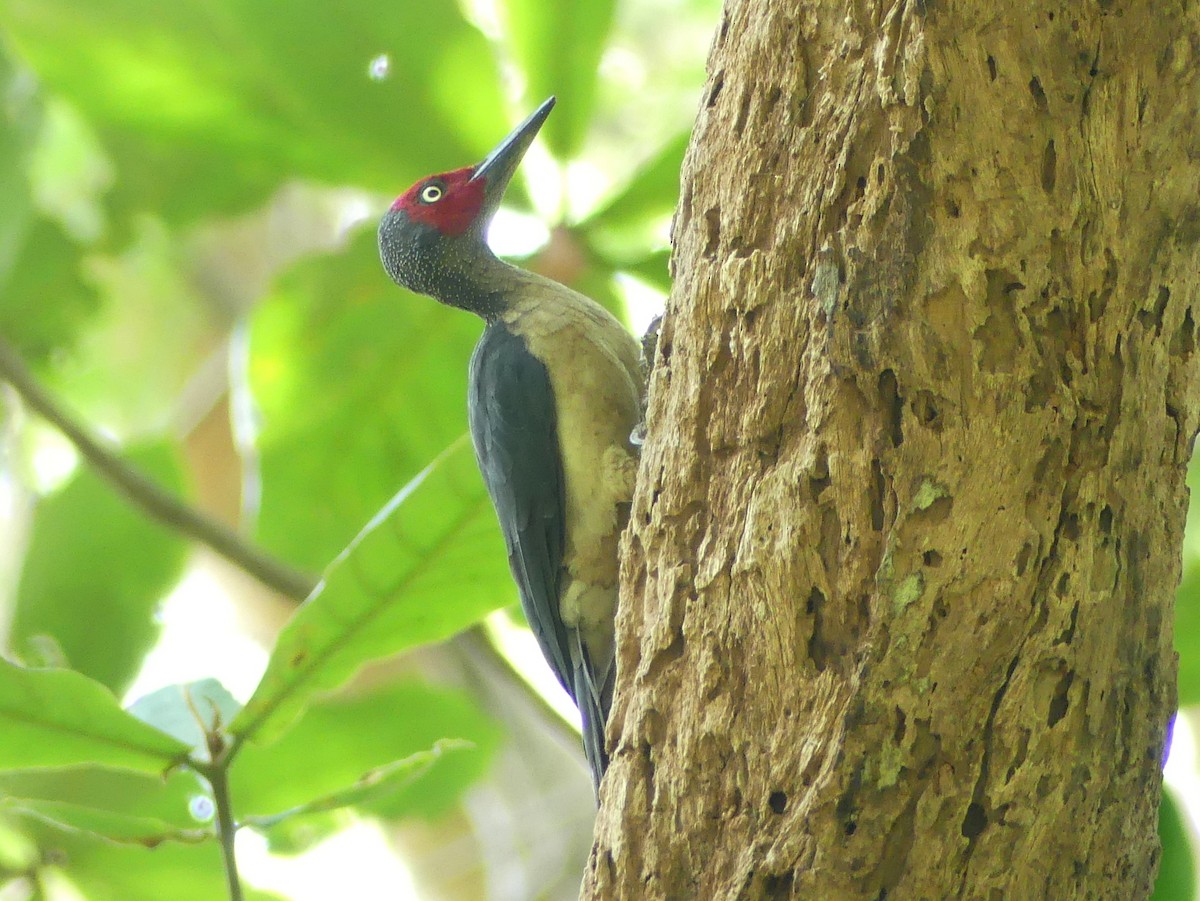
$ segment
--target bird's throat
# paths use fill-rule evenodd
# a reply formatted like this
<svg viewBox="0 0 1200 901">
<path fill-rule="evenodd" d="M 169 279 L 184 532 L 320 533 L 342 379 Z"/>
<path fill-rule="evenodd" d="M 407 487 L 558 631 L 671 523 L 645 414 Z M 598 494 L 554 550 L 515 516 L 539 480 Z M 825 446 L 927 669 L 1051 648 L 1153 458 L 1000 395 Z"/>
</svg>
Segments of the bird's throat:
<svg viewBox="0 0 1200 901">
<path fill-rule="evenodd" d="M 429 294 L 442 303 L 472 312 L 489 322 L 497 320 L 505 309 L 507 289 L 517 282 L 519 270 L 498 258 L 481 242 L 473 245 L 465 243 L 459 246 L 450 245 L 446 247 L 430 285 Z"/>
</svg>

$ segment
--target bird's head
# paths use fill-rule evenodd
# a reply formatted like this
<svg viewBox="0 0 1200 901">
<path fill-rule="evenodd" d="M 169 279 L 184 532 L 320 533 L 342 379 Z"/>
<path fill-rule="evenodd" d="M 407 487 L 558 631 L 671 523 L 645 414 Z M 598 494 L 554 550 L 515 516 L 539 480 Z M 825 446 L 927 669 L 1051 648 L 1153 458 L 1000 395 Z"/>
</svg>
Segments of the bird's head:
<svg viewBox="0 0 1200 901">
<path fill-rule="evenodd" d="M 420 179 L 395 200 L 380 222 L 378 237 L 380 253 L 384 268 L 395 282 L 415 292 L 430 295 L 446 303 L 487 315 L 487 287 L 474 278 L 481 263 L 492 259 L 485 240 L 486 230 L 520 161 L 552 109 L 555 99 L 550 97 L 519 125 L 479 164 Z"/>
</svg>

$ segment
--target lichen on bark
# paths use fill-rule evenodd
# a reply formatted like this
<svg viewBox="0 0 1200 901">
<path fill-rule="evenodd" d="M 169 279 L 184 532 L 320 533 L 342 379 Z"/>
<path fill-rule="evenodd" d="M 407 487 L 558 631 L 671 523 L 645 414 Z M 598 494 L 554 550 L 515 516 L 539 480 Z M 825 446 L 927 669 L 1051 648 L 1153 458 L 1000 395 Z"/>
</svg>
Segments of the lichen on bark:
<svg viewBox="0 0 1200 901">
<path fill-rule="evenodd" d="M 1200 268 L 1200 8 L 1114 0 L 1098 4 L 730 2 L 717 32 L 674 229 L 674 288 L 658 344 L 644 455 L 624 553 L 617 696 L 608 734 L 614 751 L 583 894 L 591 898 L 1136 898 L 1148 895 L 1156 866 L 1156 817 L 1165 729 L 1175 705 L 1172 608 L 1186 500 L 1184 476 L 1198 422 L 1195 306 Z"/>
</svg>

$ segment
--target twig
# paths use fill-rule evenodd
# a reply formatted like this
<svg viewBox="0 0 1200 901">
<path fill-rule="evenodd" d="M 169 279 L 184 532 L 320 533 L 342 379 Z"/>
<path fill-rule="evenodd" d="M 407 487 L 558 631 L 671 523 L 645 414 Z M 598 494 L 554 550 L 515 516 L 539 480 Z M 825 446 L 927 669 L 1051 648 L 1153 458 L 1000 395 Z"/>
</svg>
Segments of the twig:
<svg viewBox="0 0 1200 901">
<path fill-rule="evenodd" d="M 0 337 L 0 378 L 10 383 L 28 406 L 63 433 L 89 465 L 134 504 L 156 520 L 204 544 L 272 589 L 299 601 L 307 597 L 315 585 L 315 581 L 251 545 L 234 531 L 218 521 L 179 501 L 136 470 L 128 466 L 61 408 L 30 372 L 17 351 Z"/>
<path fill-rule="evenodd" d="M 230 901 L 243 901 L 243 892 L 236 862 L 235 843 L 237 826 L 235 822 L 228 781 L 228 767 L 232 760 L 232 755 L 217 753 L 212 763 L 203 765 L 193 762 L 193 766 L 209 783 L 212 790 L 217 819 L 218 837 L 220 843 Z M 210 736 L 210 755 L 214 749 L 211 740 L 221 736 Z"/>
</svg>

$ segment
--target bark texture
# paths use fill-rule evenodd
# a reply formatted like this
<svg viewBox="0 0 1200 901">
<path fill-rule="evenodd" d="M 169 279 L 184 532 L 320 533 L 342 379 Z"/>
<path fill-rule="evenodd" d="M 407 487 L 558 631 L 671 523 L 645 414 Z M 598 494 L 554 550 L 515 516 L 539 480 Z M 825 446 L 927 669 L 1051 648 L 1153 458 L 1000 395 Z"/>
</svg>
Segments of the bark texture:
<svg viewBox="0 0 1200 901">
<path fill-rule="evenodd" d="M 1197 426 L 1197 282 L 1200 277 L 1200 7 L 1194 2 L 800 2 L 729 0 L 717 35 L 674 228 L 676 285 L 661 334 L 650 399 L 649 430 L 624 558 L 617 698 L 608 736 L 614 750 L 584 892 L 587 898 L 1050 899 L 1146 897 L 1157 866 L 1156 816 L 1165 730 L 1175 705 L 1172 606 L 1187 495 L 1184 476 Z"/>
</svg>

